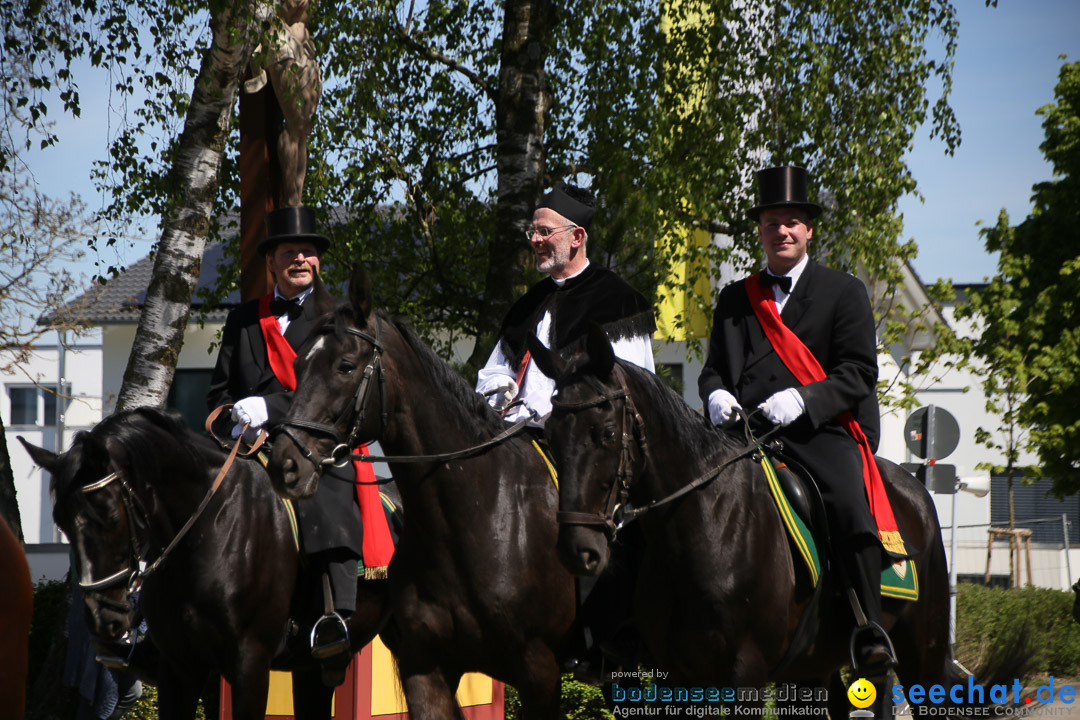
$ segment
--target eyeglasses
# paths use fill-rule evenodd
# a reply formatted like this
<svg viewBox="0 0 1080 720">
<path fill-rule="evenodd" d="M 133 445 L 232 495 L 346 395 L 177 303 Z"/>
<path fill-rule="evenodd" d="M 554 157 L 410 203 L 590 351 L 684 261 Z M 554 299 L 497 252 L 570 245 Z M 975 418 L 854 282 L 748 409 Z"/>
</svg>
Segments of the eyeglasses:
<svg viewBox="0 0 1080 720">
<path fill-rule="evenodd" d="M 528 229 L 524 231 L 526 239 L 531 241 L 534 234 L 539 234 L 541 238 L 546 239 L 556 233 L 570 229 L 577 228 L 577 225 L 568 225 L 563 227 L 553 228 L 542 226 Z"/>
</svg>

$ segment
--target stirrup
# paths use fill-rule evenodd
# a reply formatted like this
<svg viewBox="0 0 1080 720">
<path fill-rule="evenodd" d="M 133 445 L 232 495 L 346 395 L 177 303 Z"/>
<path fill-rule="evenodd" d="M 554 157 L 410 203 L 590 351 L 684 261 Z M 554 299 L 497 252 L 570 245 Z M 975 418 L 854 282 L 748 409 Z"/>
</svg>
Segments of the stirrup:
<svg viewBox="0 0 1080 720">
<path fill-rule="evenodd" d="M 110 655 L 95 655 L 95 661 L 107 668 L 118 670 L 127 670 L 130 666 L 129 659 Z"/>
<path fill-rule="evenodd" d="M 851 634 L 849 644 L 849 651 L 852 669 L 858 677 L 873 677 L 885 674 L 889 670 L 898 665 L 894 648 L 890 637 L 881 625 L 874 621 L 869 621 L 864 625 L 855 627 Z M 876 663 L 864 665 L 860 662 L 856 652 L 857 639 L 862 635 L 869 633 L 875 640 L 881 640 L 888 657 L 882 661 Z"/>
<path fill-rule="evenodd" d="M 322 660 L 349 650 L 350 644 L 347 624 L 337 612 L 331 612 L 323 615 L 313 626 L 310 635 L 311 654 L 314 659 Z M 316 644 L 316 636 L 320 627 L 329 622 L 337 625 L 327 629 L 332 639 L 326 642 Z"/>
<path fill-rule="evenodd" d="M 126 656 L 119 653 L 115 654 L 95 654 L 95 661 L 107 668 L 118 670 L 129 670 L 139 640 L 140 634 L 137 628 L 127 632 L 118 642 L 110 643 L 106 650 L 121 651 L 126 648 Z"/>
</svg>

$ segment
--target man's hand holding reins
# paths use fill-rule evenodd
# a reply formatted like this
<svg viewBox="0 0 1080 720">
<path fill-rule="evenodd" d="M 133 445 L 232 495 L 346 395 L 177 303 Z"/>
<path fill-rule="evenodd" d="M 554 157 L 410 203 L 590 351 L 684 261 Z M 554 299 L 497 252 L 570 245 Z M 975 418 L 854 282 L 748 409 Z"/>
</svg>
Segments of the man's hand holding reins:
<svg viewBox="0 0 1080 720">
<path fill-rule="evenodd" d="M 710 394 L 708 400 L 708 409 L 709 417 L 713 424 L 722 427 L 730 427 L 739 419 L 736 411 L 742 408 L 733 395 L 724 389 L 717 389 Z"/>
</svg>

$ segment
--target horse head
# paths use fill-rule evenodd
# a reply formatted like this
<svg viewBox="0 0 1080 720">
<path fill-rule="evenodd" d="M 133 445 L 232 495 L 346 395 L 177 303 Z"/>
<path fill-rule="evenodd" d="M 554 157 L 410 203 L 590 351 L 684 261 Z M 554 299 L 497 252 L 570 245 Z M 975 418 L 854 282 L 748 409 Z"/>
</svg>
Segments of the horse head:
<svg viewBox="0 0 1080 720">
<path fill-rule="evenodd" d="M 572 573 L 591 577 L 602 572 L 610 556 L 610 544 L 618 530 L 620 513 L 627 500 L 635 469 L 640 466 L 644 439 L 641 433 L 641 422 L 626 386 L 625 370 L 618 365 L 610 342 L 601 328 L 593 323 L 589 331 L 584 352 L 566 361 L 532 337 L 528 341 L 531 356 L 541 371 L 556 381 L 556 389 L 552 399 L 553 409 L 544 429 L 559 471 L 559 526 L 558 549 L 562 562 Z"/>
<path fill-rule="evenodd" d="M 135 509 L 138 502 L 127 483 L 118 473 L 106 444 L 92 432 L 79 432 L 69 451 L 57 454 L 18 438 L 36 464 L 49 472 L 54 520 L 70 542 L 79 583 L 84 592 L 87 625 L 92 634 L 105 643 L 118 641 L 137 624 L 136 614 L 129 600 L 137 574 L 141 547 L 145 542 L 145 510 Z"/>
<path fill-rule="evenodd" d="M 287 417 L 276 430 L 268 470 L 277 493 L 299 500 L 314 495 L 324 468 L 335 463 L 347 463 L 354 446 L 377 438 L 385 427 L 387 407 L 385 376 L 382 367 L 382 332 L 384 325 L 373 310 L 371 285 L 363 265 L 356 264 L 349 285 L 349 302 L 323 318 L 298 352 L 295 366 L 297 385 Z"/>
</svg>

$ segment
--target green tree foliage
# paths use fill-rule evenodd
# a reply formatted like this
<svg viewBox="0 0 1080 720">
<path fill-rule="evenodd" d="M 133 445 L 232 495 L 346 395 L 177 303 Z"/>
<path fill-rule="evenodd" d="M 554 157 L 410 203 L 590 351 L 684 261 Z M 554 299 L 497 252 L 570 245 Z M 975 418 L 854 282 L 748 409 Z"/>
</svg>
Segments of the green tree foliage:
<svg viewBox="0 0 1080 720">
<path fill-rule="evenodd" d="M 954 9 L 948 0 L 904 0 L 884 5 L 835 0 L 706 3 L 701 0 L 488 0 L 409 2 L 402 0 L 323 0 L 313 5 L 311 26 L 326 80 L 311 149 L 305 202 L 325 211 L 334 210 L 337 266 L 360 257 L 372 265 L 383 304 L 414 319 L 430 338 L 437 329 L 478 343 L 473 365 L 485 356 L 507 306 L 535 276 L 522 230 L 528 223 L 528 208 L 544 187 L 561 178 L 592 186 L 603 199 L 590 239 L 590 257 L 618 269 L 648 294 L 665 278 L 670 260 L 693 259 L 700 274 L 729 256 L 757 258 L 757 238 L 743 211 L 752 203 L 753 170 L 771 163 L 807 165 L 829 212 L 815 234 L 816 252 L 895 286 L 900 261 L 914 255 L 914 244 L 902 241 L 897 199 L 917 186 L 902 158 L 925 120 L 951 151 L 959 132 L 947 101 L 956 32 Z M 7 42 L 6 64 L 25 56 L 27 80 L 4 88 L 47 145 L 48 90 L 58 92 L 66 111 L 78 114 L 81 100 L 72 67 L 80 57 L 109 69 L 115 79 L 110 104 L 119 111 L 108 158 L 99 166 L 98 179 L 113 195 L 105 216 L 117 228 L 132 216 L 163 216 L 172 195 L 168 175 L 198 68 L 210 40 L 207 21 L 235 4 L 220 0 L 207 7 L 178 0 L 101 5 L 88 0 L 42 3 L 20 0 Z M 734 246 L 686 247 L 672 230 L 687 226 L 726 232 Z M 235 149 L 226 158 L 217 208 L 236 207 Z M 534 158 L 532 175 L 513 165 L 521 155 Z M 507 18 L 532 17 L 524 33 Z"/>
<path fill-rule="evenodd" d="M 926 120 L 951 150 L 959 133 L 947 101 L 956 27 L 952 3 L 908 1 L 882 5 L 844 1 L 732 3 L 566 0 L 557 4 L 550 39 L 534 38 L 537 53 L 547 53 L 542 79 L 551 95 L 542 134 L 544 186 L 561 179 L 593 186 L 603 200 L 589 240 L 590 258 L 613 266 L 648 293 L 667 273 L 668 261 L 688 256 L 717 262 L 731 253 L 732 248 L 689 248 L 672 240 L 674 226 L 726 231 L 745 255 L 758 257 L 756 233 L 743 214 L 751 203 L 753 170 L 770 163 L 798 163 L 809 167 L 831 209 L 815 236 L 821 250 L 852 270 L 861 267 L 895 285 L 900 261 L 914 255 L 914 244 L 901 242 L 897 200 L 916 186 L 903 160 L 917 128 Z M 385 304 L 416 319 L 422 329 L 440 328 L 480 342 L 482 360 L 509 301 L 535 278 L 524 238 L 505 232 L 507 223 L 517 232 L 529 222 L 527 210 L 512 220 L 500 215 L 500 158 L 514 138 L 497 138 L 500 104 L 509 101 L 499 81 L 508 73 L 502 21 L 522 0 L 418 3 L 384 0 L 356 3 L 323 0 L 317 7 L 316 39 L 327 75 L 313 151 L 319 155 L 306 188 L 309 205 L 346 208 L 350 222 L 338 228 L 338 256 L 368 261 Z M 930 42 L 942 42 L 942 57 L 929 56 Z M 517 243 L 516 253 L 500 252 L 507 242 Z"/>
<path fill-rule="evenodd" d="M 1052 164 L 1054 179 L 1034 186 L 1032 213 L 1020 225 L 1010 226 L 1008 215 L 1002 212 L 996 225 L 983 231 L 988 251 L 1000 253 L 998 277 L 972 300 L 971 314 L 983 324 L 982 337 L 976 342 L 976 355 L 991 368 L 985 381 L 987 392 L 1002 418 L 1007 435 L 983 436 L 1004 452 L 1007 464 L 1017 461 L 1012 446 L 1037 449 L 1039 467 L 1026 470 L 1029 475 L 1051 478 L 1053 494 L 1062 496 L 1080 491 L 1080 420 L 1074 400 L 1080 386 L 1080 284 L 1080 62 L 1063 64 L 1055 90 L 1057 102 L 1040 109 L 1046 137 L 1040 148 Z"/>
</svg>

